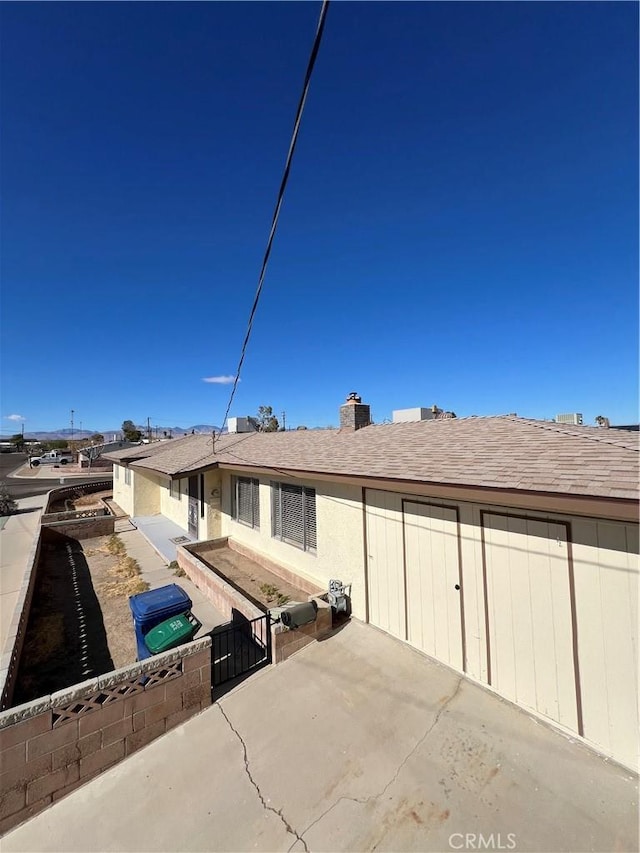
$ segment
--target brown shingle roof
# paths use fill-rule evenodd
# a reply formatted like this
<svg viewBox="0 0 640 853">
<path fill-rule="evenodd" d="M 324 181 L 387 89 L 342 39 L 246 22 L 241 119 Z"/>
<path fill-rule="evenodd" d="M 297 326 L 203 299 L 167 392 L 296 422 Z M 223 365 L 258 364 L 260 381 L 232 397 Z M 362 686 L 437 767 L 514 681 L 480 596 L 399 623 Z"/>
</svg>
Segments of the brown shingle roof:
<svg viewBox="0 0 640 853">
<path fill-rule="evenodd" d="M 164 453 L 169 449 L 182 445 L 182 443 L 190 439 L 197 438 L 205 438 L 205 436 L 192 436 L 191 435 L 169 440 L 153 442 L 147 444 L 142 444 L 135 447 L 122 450 L 118 450 L 103 454 L 103 458 L 117 462 L 121 461 L 128 463 L 143 459 L 154 458 Z M 209 444 L 211 440 L 209 436 Z"/>
<path fill-rule="evenodd" d="M 319 430 L 224 435 L 216 438 L 214 454 L 210 436 L 190 436 L 160 445 L 160 449 L 133 463 L 133 467 L 152 470 L 170 475 L 185 475 L 215 465 L 271 468 L 282 471 L 298 471 L 433 483 L 527 490 L 605 497 L 638 498 L 638 436 L 600 428 L 584 427 L 504 416 L 500 417 L 437 420 L 370 426 L 357 431 Z"/>
</svg>

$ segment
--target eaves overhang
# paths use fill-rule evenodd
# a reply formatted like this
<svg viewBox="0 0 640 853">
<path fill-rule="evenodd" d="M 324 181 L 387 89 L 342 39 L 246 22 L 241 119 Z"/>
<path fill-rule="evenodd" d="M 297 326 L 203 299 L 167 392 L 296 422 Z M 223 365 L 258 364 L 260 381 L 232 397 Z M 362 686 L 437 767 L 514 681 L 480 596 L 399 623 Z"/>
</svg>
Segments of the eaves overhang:
<svg viewBox="0 0 640 853">
<path fill-rule="evenodd" d="M 527 509 L 543 512 L 563 513 L 578 516 L 639 523 L 639 510 L 638 499 L 600 496 L 507 487 L 477 485 L 397 478 L 369 477 L 365 475 L 337 474 L 318 471 L 220 463 L 217 467 L 222 470 L 250 472 L 270 476 L 277 474 L 300 480 L 313 480 L 355 485 L 367 488 L 406 494 L 429 496 L 480 504 L 488 504 Z"/>
<path fill-rule="evenodd" d="M 216 469 L 220 466 L 218 462 L 213 462 L 194 469 L 188 469 L 171 472 L 158 468 L 154 468 L 149 465 L 143 466 L 133 463 L 133 468 L 141 472 L 148 471 L 150 472 L 161 475 L 172 480 L 180 479 L 201 474 L 207 471 Z M 138 462 L 143 460 L 137 460 Z"/>
</svg>

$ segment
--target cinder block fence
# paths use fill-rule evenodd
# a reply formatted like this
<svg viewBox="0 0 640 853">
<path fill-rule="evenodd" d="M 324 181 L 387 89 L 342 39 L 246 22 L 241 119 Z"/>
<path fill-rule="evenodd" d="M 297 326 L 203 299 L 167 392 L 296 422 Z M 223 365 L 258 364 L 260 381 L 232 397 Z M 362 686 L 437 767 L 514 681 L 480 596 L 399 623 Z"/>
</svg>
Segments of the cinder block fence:
<svg viewBox="0 0 640 853">
<path fill-rule="evenodd" d="M 211 639 L 206 637 L 166 653 L 0 713 L 0 833 L 4 833 L 211 704 Z"/>
</svg>

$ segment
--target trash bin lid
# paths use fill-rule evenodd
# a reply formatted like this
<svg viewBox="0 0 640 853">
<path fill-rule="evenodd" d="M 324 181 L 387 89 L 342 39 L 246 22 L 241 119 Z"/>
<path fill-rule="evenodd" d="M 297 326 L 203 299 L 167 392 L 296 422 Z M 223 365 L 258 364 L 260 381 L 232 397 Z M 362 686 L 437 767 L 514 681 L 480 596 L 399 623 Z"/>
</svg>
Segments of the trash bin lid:
<svg viewBox="0 0 640 853">
<path fill-rule="evenodd" d="M 139 622 L 143 623 L 148 620 L 190 610 L 192 606 L 192 601 L 182 587 L 176 584 L 170 584 L 159 588 L 146 591 L 130 597 L 129 602 L 130 608 L 134 618 Z"/>
<path fill-rule="evenodd" d="M 172 617 L 153 627 L 144 637 L 144 642 L 150 652 L 155 654 L 165 651 L 190 640 L 202 625 L 191 612 L 186 612 Z"/>
</svg>

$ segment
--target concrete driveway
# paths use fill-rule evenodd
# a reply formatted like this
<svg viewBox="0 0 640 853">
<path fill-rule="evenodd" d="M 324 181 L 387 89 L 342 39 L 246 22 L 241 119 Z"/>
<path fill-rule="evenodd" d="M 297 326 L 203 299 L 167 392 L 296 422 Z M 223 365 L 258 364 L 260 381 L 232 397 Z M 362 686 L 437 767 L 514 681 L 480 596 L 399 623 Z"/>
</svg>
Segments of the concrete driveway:
<svg viewBox="0 0 640 853">
<path fill-rule="evenodd" d="M 444 851 L 457 850 L 586 851 L 638 850 L 637 779 L 627 772 L 371 627 L 353 622 L 328 640 L 308 647 L 283 664 L 256 674 L 199 716 L 170 733 L 4 837 L 2 851 L 300 851 Z"/>
</svg>

